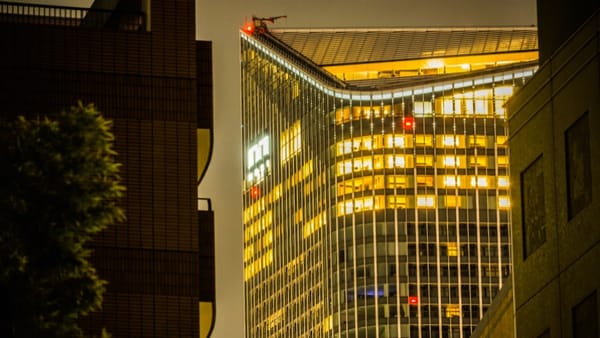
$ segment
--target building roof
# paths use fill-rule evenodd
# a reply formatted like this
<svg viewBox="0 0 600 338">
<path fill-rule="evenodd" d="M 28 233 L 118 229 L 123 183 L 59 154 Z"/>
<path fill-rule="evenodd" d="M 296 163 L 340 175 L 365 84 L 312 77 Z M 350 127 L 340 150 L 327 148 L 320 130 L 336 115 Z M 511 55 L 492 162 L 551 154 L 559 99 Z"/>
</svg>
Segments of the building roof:
<svg viewBox="0 0 600 338">
<path fill-rule="evenodd" d="M 454 28 L 412 28 L 390 29 L 273 29 L 268 32 L 278 40 L 321 67 L 326 66 L 419 59 L 437 57 L 441 58 L 470 55 L 476 55 L 511 52 L 534 51 L 538 49 L 537 29 L 533 27 L 458 27 Z"/>
</svg>

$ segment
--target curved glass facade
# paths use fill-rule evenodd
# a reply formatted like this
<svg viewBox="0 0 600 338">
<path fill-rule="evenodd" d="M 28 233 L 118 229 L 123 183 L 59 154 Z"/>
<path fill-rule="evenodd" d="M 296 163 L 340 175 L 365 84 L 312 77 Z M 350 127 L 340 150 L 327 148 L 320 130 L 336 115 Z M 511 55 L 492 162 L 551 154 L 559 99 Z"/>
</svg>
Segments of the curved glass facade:
<svg viewBox="0 0 600 338">
<path fill-rule="evenodd" d="M 468 337 L 510 272 L 507 124 L 503 104 L 534 71 L 535 65 L 527 63 L 455 76 L 413 85 L 409 83 L 383 90 L 344 90 L 318 70 L 286 54 L 269 44 L 270 40 L 241 33 L 241 42 L 244 193 L 244 270 L 247 337 Z"/>
</svg>

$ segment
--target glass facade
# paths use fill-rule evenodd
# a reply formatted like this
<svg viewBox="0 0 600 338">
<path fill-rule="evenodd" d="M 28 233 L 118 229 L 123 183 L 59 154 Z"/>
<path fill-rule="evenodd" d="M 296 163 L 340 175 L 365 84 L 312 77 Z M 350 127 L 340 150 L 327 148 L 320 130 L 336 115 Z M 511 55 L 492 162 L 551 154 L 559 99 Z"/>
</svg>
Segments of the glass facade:
<svg viewBox="0 0 600 338">
<path fill-rule="evenodd" d="M 525 63 L 444 77 L 431 81 L 406 81 L 386 89 L 352 90 L 341 88 L 338 81 L 273 44 L 272 38 L 241 33 L 243 168 L 244 275 L 247 337 L 469 337 L 510 271 L 507 123 L 503 103 L 535 70 L 535 64 Z"/>
</svg>

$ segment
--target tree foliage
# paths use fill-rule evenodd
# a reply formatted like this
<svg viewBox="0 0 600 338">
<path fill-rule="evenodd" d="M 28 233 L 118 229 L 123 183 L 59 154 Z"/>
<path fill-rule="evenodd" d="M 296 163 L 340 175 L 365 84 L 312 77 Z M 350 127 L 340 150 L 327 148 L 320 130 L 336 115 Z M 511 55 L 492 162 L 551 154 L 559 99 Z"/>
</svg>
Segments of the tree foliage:
<svg viewBox="0 0 600 338">
<path fill-rule="evenodd" d="M 0 122 L 0 337 L 79 337 L 84 334 L 77 324 L 78 318 L 100 308 L 105 284 L 88 261 L 91 251 L 84 246 L 92 236 L 111 224 L 122 220 L 125 216 L 115 202 L 124 192 L 118 173 L 119 165 L 114 161 L 113 138 L 110 121 L 105 120 L 93 105 L 84 106 L 80 103 L 69 111 L 58 114 L 54 117 L 29 119 L 20 116 L 14 121 Z"/>
</svg>

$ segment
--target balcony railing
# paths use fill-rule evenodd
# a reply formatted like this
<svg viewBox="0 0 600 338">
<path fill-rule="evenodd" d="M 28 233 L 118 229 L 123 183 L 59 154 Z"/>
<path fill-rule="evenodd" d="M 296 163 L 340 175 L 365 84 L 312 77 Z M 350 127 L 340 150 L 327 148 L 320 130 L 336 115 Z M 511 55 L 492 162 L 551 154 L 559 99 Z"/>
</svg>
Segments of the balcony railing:
<svg viewBox="0 0 600 338">
<path fill-rule="evenodd" d="M 146 29 L 146 15 L 141 11 L 122 11 L 62 6 L 5 2 L 0 2 L 0 23 L 6 23 L 29 24 L 61 26 L 110 29 L 125 31 L 138 31 Z"/>
</svg>

